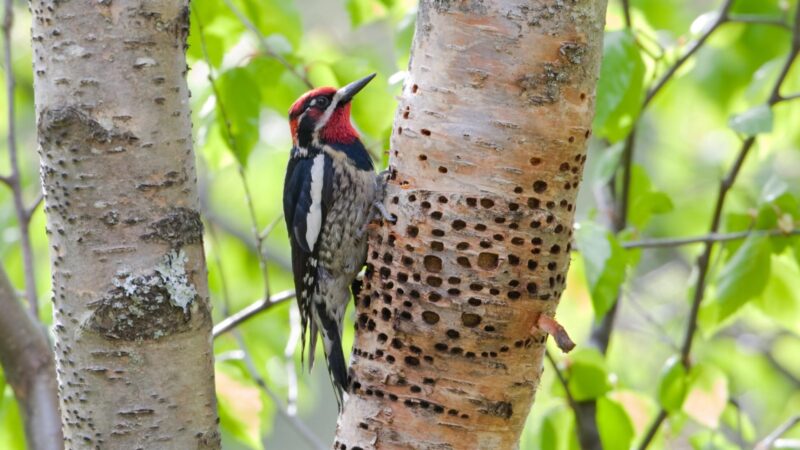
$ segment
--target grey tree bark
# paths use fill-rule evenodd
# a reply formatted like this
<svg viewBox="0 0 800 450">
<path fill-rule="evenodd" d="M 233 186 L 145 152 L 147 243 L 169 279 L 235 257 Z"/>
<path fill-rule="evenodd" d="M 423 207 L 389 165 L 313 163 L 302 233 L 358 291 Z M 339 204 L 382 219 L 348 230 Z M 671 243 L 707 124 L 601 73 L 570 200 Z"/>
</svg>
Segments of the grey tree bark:
<svg viewBox="0 0 800 450">
<path fill-rule="evenodd" d="M 352 391 L 340 417 L 334 448 L 338 450 L 392 449 L 515 449 L 539 384 L 547 334 L 560 332 L 554 319 L 569 263 L 575 200 L 582 173 L 594 109 L 594 95 L 602 49 L 606 0 L 535 0 L 459 1 L 421 0 L 408 77 L 400 99 L 390 151 L 392 178 L 387 189 L 387 208 L 399 218 L 395 225 L 385 224 L 372 235 L 364 289 L 357 300 L 357 334 L 351 361 Z"/>
<path fill-rule="evenodd" d="M 210 313 L 192 142 L 185 59 L 189 15 L 188 2 L 164 0 L 92 1 L 35 0 L 31 1 L 36 103 L 42 178 L 46 195 L 47 232 L 51 245 L 56 363 L 65 447 L 71 448 L 135 449 L 140 448 L 179 449 L 197 448 L 214 449 L 220 446 L 216 411 Z"/>
</svg>

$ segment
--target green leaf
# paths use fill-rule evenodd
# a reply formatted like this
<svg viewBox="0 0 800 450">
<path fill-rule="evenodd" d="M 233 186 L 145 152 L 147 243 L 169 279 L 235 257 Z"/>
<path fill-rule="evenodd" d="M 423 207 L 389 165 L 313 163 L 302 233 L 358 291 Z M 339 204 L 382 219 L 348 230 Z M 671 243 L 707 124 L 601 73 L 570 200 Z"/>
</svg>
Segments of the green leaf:
<svg viewBox="0 0 800 450">
<path fill-rule="evenodd" d="M 639 230 L 645 227 L 653 215 L 666 213 L 672 211 L 673 207 L 673 203 L 668 195 L 655 189 L 645 168 L 638 164 L 634 164 L 632 168 L 630 191 L 630 205 L 628 213 L 628 222 Z"/>
<path fill-rule="evenodd" d="M 623 407 L 615 401 L 607 397 L 602 397 L 597 400 L 596 420 L 602 444 L 604 450 L 629 450 L 634 436 L 634 429 L 632 421 Z"/>
<path fill-rule="evenodd" d="M 252 23 L 254 23 L 264 36 L 269 36 L 275 34 L 279 34 L 285 37 L 295 50 L 299 47 L 302 36 L 303 28 L 300 15 L 296 7 L 294 2 L 282 0 L 236 0 L 236 1 Z"/>
<path fill-rule="evenodd" d="M 769 277 L 771 257 L 771 247 L 768 236 L 752 236 L 747 238 L 744 243 L 722 269 L 716 281 L 717 288 L 715 298 L 711 301 L 718 307 L 717 314 L 717 320 L 722 321 L 735 312 L 750 300 L 762 293 Z"/>
<path fill-rule="evenodd" d="M 634 36 L 629 30 L 606 33 L 604 40 L 604 50 L 597 90 L 596 112 L 593 124 L 593 128 L 598 136 L 607 138 L 612 142 L 616 142 L 627 135 L 640 111 L 644 93 L 644 77 L 646 68 Z"/>
<path fill-rule="evenodd" d="M 247 385 L 222 370 L 217 370 L 217 400 L 220 419 L 220 425 L 223 431 L 253 449 L 263 449 L 260 437 L 260 412 L 262 408 L 259 390 L 251 385 Z"/>
<path fill-rule="evenodd" d="M 769 105 L 765 105 L 767 104 L 754 107 L 744 112 L 730 118 L 729 125 L 732 129 L 747 136 L 751 136 L 761 133 L 767 133 L 772 131 L 774 117 L 773 112 Z"/>
<path fill-rule="evenodd" d="M 0 392 L 0 396 L 3 400 L 0 410 L 0 448 L 10 450 L 26 450 L 26 442 L 22 419 L 17 402 L 10 387 L 8 385 L 5 390 Z"/>
<path fill-rule="evenodd" d="M 347 0 L 346 4 L 346 8 L 349 14 L 352 26 L 357 27 L 364 24 L 386 16 L 387 10 L 387 6 L 382 2 L 378 2 L 374 0 Z"/>
<path fill-rule="evenodd" d="M 221 65 L 226 49 L 232 47 L 240 39 L 244 26 L 220 0 L 204 0 L 204 1 L 191 3 L 192 14 L 190 18 L 190 32 L 188 38 L 188 46 L 187 55 L 190 60 L 204 60 L 200 29 L 200 24 L 202 23 L 203 36 L 209 61 L 213 67 L 217 67 Z"/>
<path fill-rule="evenodd" d="M 696 433 L 692 434 L 689 440 L 693 450 L 741 450 L 741 447 L 732 443 L 722 434 L 715 430 L 703 430 Z"/>
<path fill-rule="evenodd" d="M 714 430 L 718 427 L 721 415 L 728 403 L 728 381 L 724 373 L 716 367 L 707 363 L 701 363 L 694 366 L 689 373 L 687 394 L 682 406 L 682 411 L 696 422 Z"/>
<path fill-rule="evenodd" d="M 556 407 L 549 410 L 543 418 L 539 434 L 540 444 L 539 448 L 550 450 L 575 450 L 579 449 L 577 442 L 575 430 L 574 414 L 566 408 L 562 407 Z"/>
<path fill-rule="evenodd" d="M 773 176 L 764 184 L 759 197 L 759 203 L 771 203 L 776 201 L 780 197 L 787 192 L 789 187 L 787 182 L 777 176 Z"/>
<path fill-rule="evenodd" d="M 788 330 L 795 333 L 800 334 L 800 269 L 789 254 L 771 257 L 771 275 L 761 295 L 753 302 L 754 306 Z M 800 238 L 795 238 L 796 250 L 800 242 Z"/>
<path fill-rule="evenodd" d="M 663 408 L 669 412 L 674 412 L 680 410 L 686 395 L 687 389 L 687 373 L 686 369 L 680 361 L 680 357 L 674 356 L 667 360 L 663 368 L 659 377 L 658 392 L 658 399 Z"/>
<path fill-rule="evenodd" d="M 626 253 L 613 234 L 598 224 L 590 222 L 582 222 L 576 232 L 576 239 L 580 253 L 585 262 L 585 271 L 590 290 L 592 302 L 597 318 L 602 318 L 615 302 L 620 286 L 624 280 L 627 261 Z"/>
<path fill-rule="evenodd" d="M 576 401 L 580 401 L 598 398 L 608 392 L 611 388 L 604 359 L 602 355 L 595 349 L 589 348 L 584 348 L 570 354 L 570 361 L 568 369 L 568 385 L 570 393 Z"/>
<path fill-rule="evenodd" d="M 260 97 L 259 87 L 245 68 L 234 68 L 223 73 L 216 82 L 219 98 L 217 98 L 216 109 L 217 121 L 227 145 L 242 166 L 246 166 L 249 156 L 259 139 Z"/>
<path fill-rule="evenodd" d="M 665 192 L 650 191 L 636 196 L 630 207 L 628 219 L 630 223 L 638 228 L 643 228 L 654 214 L 661 214 L 669 212 L 673 210 L 673 204 L 669 196 Z"/>
</svg>

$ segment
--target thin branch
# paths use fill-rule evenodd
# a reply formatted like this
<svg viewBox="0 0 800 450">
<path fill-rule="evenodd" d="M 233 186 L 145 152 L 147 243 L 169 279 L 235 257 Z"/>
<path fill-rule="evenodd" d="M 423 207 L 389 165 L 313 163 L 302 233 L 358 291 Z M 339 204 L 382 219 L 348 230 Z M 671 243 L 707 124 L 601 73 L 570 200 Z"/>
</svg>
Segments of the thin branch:
<svg viewBox="0 0 800 450">
<path fill-rule="evenodd" d="M 629 0 L 621 0 L 625 24 L 627 28 L 631 28 L 632 24 L 630 7 Z"/>
<path fill-rule="evenodd" d="M 285 215 L 281 214 L 263 230 L 259 233 L 259 237 L 264 240 L 268 237 L 278 224 L 280 224 Z"/>
<path fill-rule="evenodd" d="M 715 241 L 706 241 L 703 252 L 697 259 L 697 278 L 688 321 L 685 330 L 681 352 L 681 362 L 686 367 L 690 367 L 690 356 L 697 328 L 697 323 L 700 306 L 704 297 L 709 266 Z M 721 182 L 712 216 L 709 235 L 718 233 L 721 222 L 723 209 L 726 198 L 736 179 L 746 158 L 756 141 L 756 136 L 751 136 L 743 141 L 733 165 Z M 800 8 L 797 8 L 794 20 L 791 47 L 777 80 L 773 86 L 768 102 L 768 106 L 773 106 L 781 100 L 780 90 L 795 60 L 800 52 Z M 645 449 L 653 438 L 661 424 L 668 414 L 662 408 L 642 443 L 641 449 Z"/>
<path fill-rule="evenodd" d="M 225 333 L 235 328 L 252 317 L 270 309 L 284 302 L 294 298 L 295 294 L 294 290 L 287 290 L 278 293 L 267 299 L 257 300 L 241 310 L 219 322 L 213 329 L 213 337 L 216 338 Z"/>
<path fill-rule="evenodd" d="M 259 232 L 258 221 L 254 205 L 253 198 L 246 176 L 244 167 L 240 164 L 238 172 L 244 189 L 245 198 L 252 227 L 252 233 L 256 241 L 257 253 L 264 283 L 264 298 L 269 298 L 271 295 L 268 274 L 268 262 L 264 254 L 263 248 L 264 240 L 266 236 Z M 280 220 L 272 222 L 277 224 Z"/>
<path fill-rule="evenodd" d="M 576 408 L 576 402 L 572 396 L 569 389 L 568 381 L 561 370 L 559 368 L 557 363 L 552 355 L 549 350 L 545 350 L 545 355 L 547 359 L 551 365 L 557 378 L 564 389 L 566 398 L 568 403 L 573 410 L 577 409 Z"/>
<path fill-rule="evenodd" d="M 686 330 L 681 355 L 681 359 L 685 366 L 689 367 L 689 356 L 696 331 L 697 320 L 700 304 L 704 296 L 707 274 L 714 242 L 705 242 L 705 248 L 697 262 L 698 276 L 688 324 Z M 751 136 L 743 141 L 733 165 L 721 183 L 712 217 L 709 235 L 716 234 L 719 230 L 722 217 L 723 207 L 729 191 L 733 185 L 749 152 L 755 143 L 757 136 Z M 779 92 L 800 50 L 800 9 L 798 7 L 793 28 L 793 36 L 792 47 L 785 61 L 780 74 L 773 87 L 768 103 L 771 107 L 780 99 Z"/>
<path fill-rule="evenodd" d="M 641 444 L 638 449 L 641 450 L 646 450 L 654 438 L 660 428 L 661 424 L 665 421 L 668 415 L 666 411 L 662 409 L 658 414 L 654 420 L 650 425 L 647 430 Z"/>
<path fill-rule="evenodd" d="M 283 56 L 276 52 L 270 47 L 261 31 L 229 0 L 223 0 L 226 5 L 245 27 L 253 33 L 257 39 L 264 53 L 268 56 L 276 60 L 288 70 L 305 84 L 308 89 L 313 89 L 313 85 L 305 74 L 301 73 L 290 63 Z"/>
<path fill-rule="evenodd" d="M 568 405 L 572 409 L 576 423 L 576 431 L 580 446 L 584 450 L 602 450 L 602 444 L 599 438 L 599 433 L 594 417 L 596 413 L 596 404 L 591 401 L 585 401 L 579 402 L 574 399 L 569 390 L 568 381 L 558 366 L 551 353 L 545 349 L 545 355 L 553 368 L 556 375 L 565 392 Z"/>
<path fill-rule="evenodd" d="M 264 299 L 270 298 L 270 288 L 268 276 L 268 265 L 263 250 L 263 237 L 259 232 L 257 219 L 254 206 L 253 199 L 247 180 L 243 165 L 239 164 L 238 171 L 243 187 L 247 206 L 252 226 L 252 232 L 256 242 L 256 251 L 262 273 L 264 288 Z M 237 153 L 237 144 L 226 109 L 216 85 L 216 81 L 213 74 L 213 67 L 210 62 L 205 39 L 203 24 L 200 19 L 199 14 L 195 14 L 195 20 L 197 21 L 202 53 L 209 70 L 208 75 L 208 79 L 216 100 L 225 127 L 228 143 L 235 153 Z"/>
<path fill-rule="evenodd" d="M 26 219 L 28 223 L 29 223 L 33 215 L 38 208 L 43 202 L 44 198 L 44 193 L 40 192 L 30 206 L 26 209 L 25 214 Z"/>
<path fill-rule="evenodd" d="M 666 238 L 644 239 L 636 241 L 625 242 L 621 244 L 623 248 L 654 248 L 675 247 L 698 243 L 702 243 L 725 242 L 746 239 L 750 236 L 786 237 L 800 235 L 800 229 L 795 229 L 788 232 L 781 230 L 750 230 L 739 232 L 720 234 L 722 233 L 714 233 L 702 236 L 697 236 L 681 238 Z"/>
<path fill-rule="evenodd" d="M 17 299 L 14 290 L 7 277 L 4 269 L 0 266 L 0 355 L 0 364 L 23 412 L 24 424 L 28 447 L 33 450 L 62 450 L 63 441 L 58 403 L 54 360 L 45 334 L 36 321 Z"/>
<path fill-rule="evenodd" d="M 19 166 L 16 136 L 15 111 L 15 101 L 14 92 L 16 83 L 12 63 L 11 32 L 14 20 L 12 0 L 4 0 L 4 16 L 2 24 L 4 59 L 6 73 L 7 129 L 7 142 L 10 161 L 11 174 L 3 179 L 3 182 L 9 186 L 12 192 L 14 206 L 20 232 L 20 243 L 22 251 L 24 271 L 26 296 L 31 314 L 38 320 L 38 298 L 36 286 L 35 267 L 29 229 L 30 218 L 25 207 L 22 194 L 21 176 Z"/>
<path fill-rule="evenodd" d="M 740 450 L 745 450 L 746 443 L 743 436 L 742 427 L 742 409 L 740 404 L 737 400 L 733 398 L 729 398 L 728 403 L 733 406 L 736 411 L 736 426 L 735 430 L 733 430 L 736 434 L 736 444 L 739 446 Z M 732 429 L 734 427 L 729 427 Z"/>
<path fill-rule="evenodd" d="M 735 23 L 752 24 L 756 24 L 781 27 L 790 31 L 792 25 L 788 23 L 785 18 L 757 15 L 735 14 L 731 14 L 729 17 L 729 21 Z"/>
<path fill-rule="evenodd" d="M 298 433 L 312 448 L 319 450 L 324 450 L 328 448 L 320 440 L 306 424 L 297 417 L 289 414 L 276 394 L 269 387 L 258 371 L 243 339 L 239 333 L 234 332 L 234 335 L 243 353 L 243 358 L 250 377 L 254 380 L 257 385 L 273 402 L 277 411 Z"/>
<path fill-rule="evenodd" d="M 733 0 L 725 0 L 717 13 L 717 17 L 708 29 L 695 41 L 691 44 L 686 52 L 677 60 L 672 64 L 656 83 L 647 93 L 643 102 L 642 111 L 646 107 L 683 65 L 690 58 L 697 52 L 711 35 L 723 24 L 729 20 L 729 12 L 733 4 Z"/>
<path fill-rule="evenodd" d="M 289 322 L 290 326 L 290 333 L 284 348 L 284 361 L 287 372 L 287 412 L 291 415 L 295 415 L 297 411 L 297 401 L 298 391 L 297 374 L 294 357 L 297 346 L 300 341 L 302 335 L 301 320 L 298 306 L 294 303 L 290 308 Z"/>
<path fill-rule="evenodd" d="M 776 441 L 797 425 L 800 424 L 800 415 L 792 417 L 782 424 L 775 430 L 755 445 L 754 450 L 768 450 L 772 448 Z"/>
<path fill-rule="evenodd" d="M 793 94 L 784 96 L 780 96 L 780 97 L 776 102 L 776 103 L 780 102 L 789 101 L 793 100 L 800 99 L 800 93 L 795 93 L 797 94 Z"/>
</svg>

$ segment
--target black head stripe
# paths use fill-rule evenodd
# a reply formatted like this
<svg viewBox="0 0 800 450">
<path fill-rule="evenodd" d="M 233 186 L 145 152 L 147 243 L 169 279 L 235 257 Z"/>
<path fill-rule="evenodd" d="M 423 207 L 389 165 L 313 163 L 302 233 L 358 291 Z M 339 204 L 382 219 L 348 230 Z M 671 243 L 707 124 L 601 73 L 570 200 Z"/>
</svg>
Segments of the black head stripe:
<svg viewBox="0 0 800 450">
<path fill-rule="evenodd" d="M 304 115 L 301 119 L 299 123 L 297 133 L 298 141 L 298 145 L 303 148 L 309 148 L 313 140 L 313 135 L 315 128 L 315 122 L 313 118 L 308 115 Z"/>
</svg>

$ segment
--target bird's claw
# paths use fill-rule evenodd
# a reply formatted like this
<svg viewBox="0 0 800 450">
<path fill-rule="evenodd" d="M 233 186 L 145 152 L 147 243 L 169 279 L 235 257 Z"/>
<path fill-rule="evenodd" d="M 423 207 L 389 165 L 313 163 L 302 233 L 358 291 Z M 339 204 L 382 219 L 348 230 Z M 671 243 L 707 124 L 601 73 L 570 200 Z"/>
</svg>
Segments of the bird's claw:
<svg viewBox="0 0 800 450">
<path fill-rule="evenodd" d="M 388 222 L 393 224 L 397 222 L 397 217 L 389 213 L 383 203 L 379 201 L 375 201 L 372 205 L 384 220 Z"/>
</svg>

